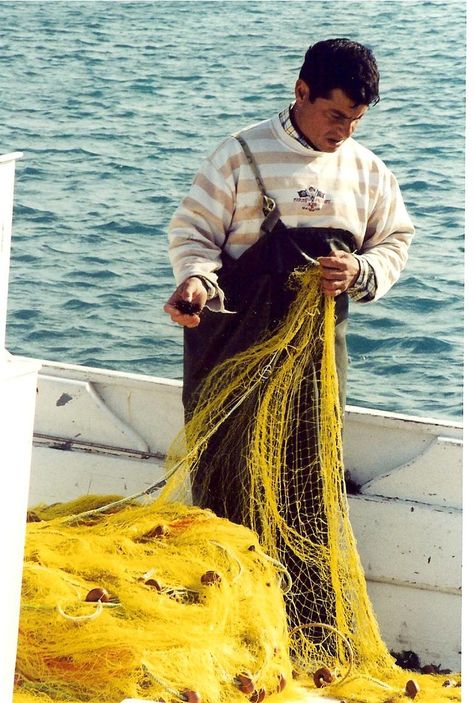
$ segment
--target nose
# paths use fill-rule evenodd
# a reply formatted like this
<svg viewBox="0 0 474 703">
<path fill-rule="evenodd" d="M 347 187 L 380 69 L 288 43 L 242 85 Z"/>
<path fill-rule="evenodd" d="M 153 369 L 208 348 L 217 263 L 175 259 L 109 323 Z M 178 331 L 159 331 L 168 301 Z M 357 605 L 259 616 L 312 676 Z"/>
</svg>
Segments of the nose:
<svg viewBox="0 0 474 703">
<path fill-rule="evenodd" d="M 351 136 L 354 131 L 356 126 L 356 122 L 352 120 L 348 119 L 341 122 L 338 126 L 338 135 L 340 139 L 345 139 Z"/>
</svg>

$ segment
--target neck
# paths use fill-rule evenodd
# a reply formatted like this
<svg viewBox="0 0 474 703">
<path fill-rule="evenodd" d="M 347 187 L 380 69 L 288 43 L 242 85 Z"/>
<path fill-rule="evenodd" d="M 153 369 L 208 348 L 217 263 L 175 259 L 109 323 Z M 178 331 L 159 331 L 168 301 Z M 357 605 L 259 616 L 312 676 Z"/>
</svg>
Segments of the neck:
<svg viewBox="0 0 474 703">
<path fill-rule="evenodd" d="M 289 113 L 290 119 L 294 129 L 301 135 L 309 146 L 313 149 L 317 151 L 321 151 L 317 145 L 310 141 L 301 129 L 298 123 L 295 106 L 292 106 Z"/>
</svg>

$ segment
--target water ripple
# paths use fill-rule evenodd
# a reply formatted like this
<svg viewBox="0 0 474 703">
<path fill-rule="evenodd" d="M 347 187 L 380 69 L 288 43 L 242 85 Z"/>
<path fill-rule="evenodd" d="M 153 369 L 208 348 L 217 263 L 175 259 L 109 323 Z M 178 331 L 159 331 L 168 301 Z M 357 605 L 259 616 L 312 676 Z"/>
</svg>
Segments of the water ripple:
<svg viewBox="0 0 474 703">
<path fill-rule="evenodd" d="M 203 157 L 231 132 L 275 113 L 292 99 L 293 85 L 304 52 L 311 43 L 327 36 L 350 36 L 372 46 L 382 72 L 382 102 L 370 111 L 359 127 L 359 139 L 393 167 L 418 230 L 402 282 L 376 305 L 352 305 L 349 339 L 351 361 L 349 400 L 354 403 L 421 415 L 461 417 L 462 386 L 464 190 L 464 2 L 429 2 L 322 0 L 312 7 L 305 2 L 226 3 L 226 12 L 216 14 L 214 1 L 176 1 L 171 3 L 2 3 L 0 136 L 3 152 L 22 150 L 26 158 L 18 163 L 7 336 L 9 350 L 15 353 L 180 378 L 182 331 L 171 324 L 161 309 L 174 284 L 166 253 L 166 229 L 173 210 L 185 194 Z"/>
</svg>

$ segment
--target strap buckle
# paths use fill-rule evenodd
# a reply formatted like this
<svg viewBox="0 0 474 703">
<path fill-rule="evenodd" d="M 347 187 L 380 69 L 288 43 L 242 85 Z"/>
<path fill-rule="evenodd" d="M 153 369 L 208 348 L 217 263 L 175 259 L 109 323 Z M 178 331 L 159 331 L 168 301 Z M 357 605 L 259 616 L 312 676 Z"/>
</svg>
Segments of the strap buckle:
<svg viewBox="0 0 474 703">
<path fill-rule="evenodd" d="M 267 217 L 270 213 L 274 211 L 276 204 L 274 200 L 270 197 L 264 193 L 263 196 L 263 208 L 262 206 L 264 216 Z"/>
</svg>

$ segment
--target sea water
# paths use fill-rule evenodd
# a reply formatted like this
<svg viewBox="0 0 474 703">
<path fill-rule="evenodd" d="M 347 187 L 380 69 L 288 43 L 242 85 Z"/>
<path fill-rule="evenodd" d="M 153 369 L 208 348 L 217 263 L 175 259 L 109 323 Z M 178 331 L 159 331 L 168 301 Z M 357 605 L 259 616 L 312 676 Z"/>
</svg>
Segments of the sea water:
<svg viewBox="0 0 474 703">
<path fill-rule="evenodd" d="M 21 355 L 180 379 L 182 333 L 161 310 L 175 285 L 167 256 L 167 227 L 172 213 L 188 189 L 204 156 L 231 132 L 273 115 L 291 102 L 296 77 L 306 48 L 320 39 L 345 35 L 372 47 L 382 75 L 380 105 L 370 108 L 355 137 L 378 154 L 395 173 L 417 230 L 406 269 L 399 283 L 378 303 L 351 305 L 349 403 L 420 416 L 459 419 L 462 414 L 465 70 L 465 2 L 365 0 L 181 2 L 155 2 L 0 2 L 0 153 L 23 151 L 17 170 L 7 335 L 8 350 Z"/>
</svg>

